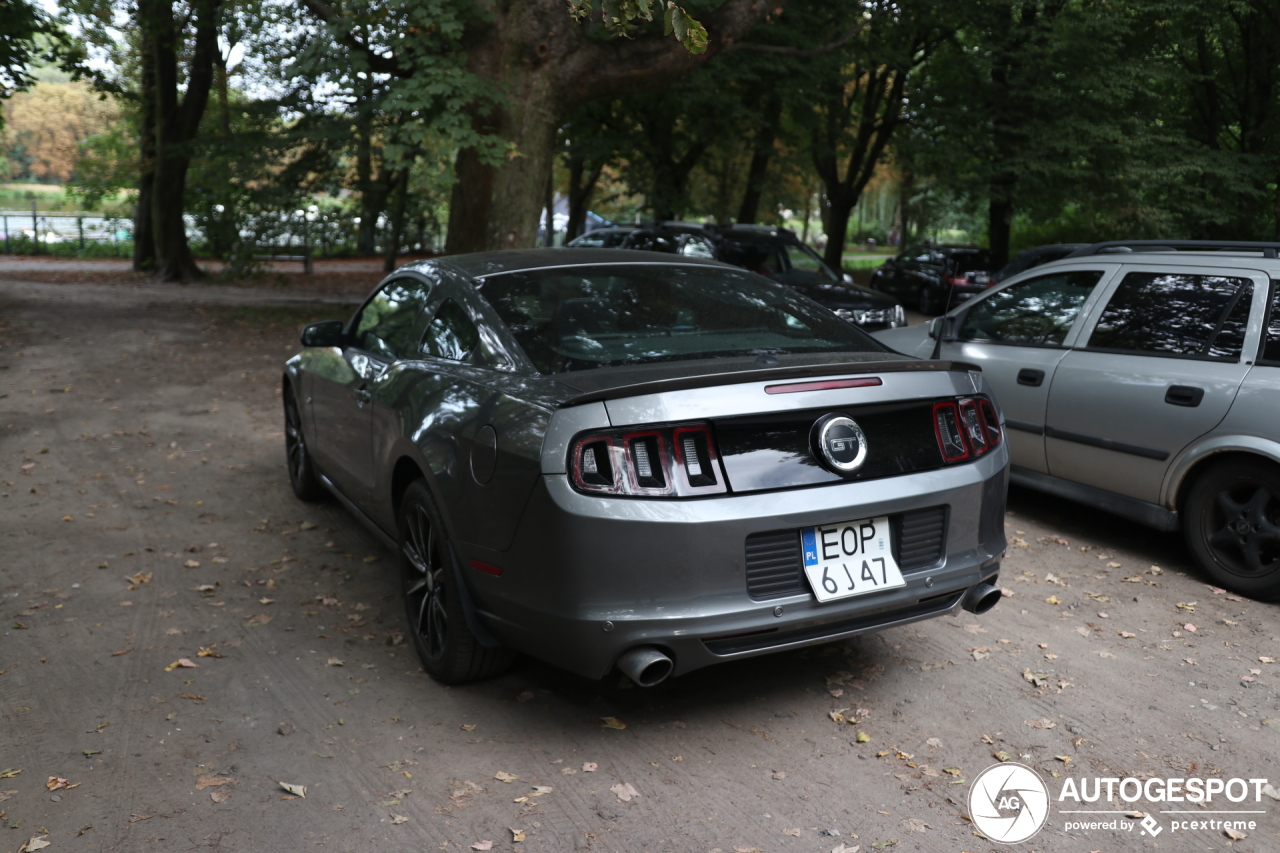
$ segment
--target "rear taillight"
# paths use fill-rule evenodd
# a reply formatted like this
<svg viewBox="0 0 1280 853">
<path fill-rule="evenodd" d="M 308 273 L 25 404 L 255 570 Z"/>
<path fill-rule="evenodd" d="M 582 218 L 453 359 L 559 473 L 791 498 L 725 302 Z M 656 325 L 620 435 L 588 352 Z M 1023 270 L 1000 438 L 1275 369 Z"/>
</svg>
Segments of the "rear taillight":
<svg viewBox="0 0 1280 853">
<path fill-rule="evenodd" d="M 944 461 L 949 463 L 963 460 L 969 457 L 969 450 L 961 432 L 959 411 L 956 402 L 940 402 L 933 406 L 934 429 Z"/>
<path fill-rule="evenodd" d="M 939 448 L 945 463 L 953 463 L 980 456 L 999 445 L 1003 435 L 994 405 L 987 398 L 963 398 L 956 401 L 936 402 L 933 407 L 933 425 Z"/>
<path fill-rule="evenodd" d="M 573 443 L 570 470 L 574 487 L 581 491 L 598 494 L 663 497 L 678 497 L 727 492 L 711 429 L 705 423 L 636 430 L 607 430 L 580 436 Z"/>
<path fill-rule="evenodd" d="M 947 283 L 953 286 L 963 286 L 971 284 L 970 280 L 965 276 L 961 275 L 959 276 L 950 276 L 946 277 Z"/>
</svg>

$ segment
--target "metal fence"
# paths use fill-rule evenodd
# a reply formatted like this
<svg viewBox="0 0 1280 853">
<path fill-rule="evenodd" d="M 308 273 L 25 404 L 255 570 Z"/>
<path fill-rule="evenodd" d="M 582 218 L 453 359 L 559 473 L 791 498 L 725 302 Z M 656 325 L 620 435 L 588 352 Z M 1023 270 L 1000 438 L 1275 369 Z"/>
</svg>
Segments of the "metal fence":
<svg viewBox="0 0 1280 853">
<path fill-rule="evenodd" d="M 70 243 L 84 249 L 89 243 L 112 243 L 125 242 L 132 239 L 132 221 L 127 218 L 80 214 L 69 214 L 12 210 L 0 210 L 0 231 L 3 235 L 4 251 L 8 253 L 14 251 L 13 245 L 16 240 L 32 241 L 36 247 Z"/>
</svg>

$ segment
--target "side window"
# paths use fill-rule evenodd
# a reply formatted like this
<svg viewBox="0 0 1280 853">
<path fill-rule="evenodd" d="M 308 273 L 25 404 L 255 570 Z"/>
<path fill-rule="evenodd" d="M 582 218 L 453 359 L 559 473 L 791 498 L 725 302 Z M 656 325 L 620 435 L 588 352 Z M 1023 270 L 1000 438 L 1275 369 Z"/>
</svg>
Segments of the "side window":
<svg viewBox="0 0 1280 853">
<path fill-rule="evenodd" d="M 428 284 L 415 279 L 404 278 L 388 282 L 364 307 L 356 323 L 355 346 L 388 360 L 411 357 L 414 353 L 418 316 L 427 299 L 429 292 Z"/>
<path fill-rule="evenodd" d="M 1280 366 L 1280 281 L 1272 281 L 1267 320 L 1261 348 L 1258 359 L 1259 363 L 1263 363 L 1273 366 Z"/>
<path fill-rule="evenodd" d="M 981 301 L 967 313 L 960 331 L 961 340 L 1020 345 L 1060 346 L 1084 303 L 1102 276 L 1101 271 L 1070 271 L 1030 279 L 1004 289 Z"/>
<path fill-rule="evenodd" d="M 458 361 L 466 361 L 479 345 L 479 334 L 475 325 L 462 307 L 452 299 L 447 299 L 441 305 L 427 328 L 422 344 L 422 350 L 435 357 Z"/>
<path fill-rule="evenodd" d="M 821 280 L 827 282 L 833 282 L 837 280 L 830 270 L 820 258 L 805 246 L 799 245 L 788 245 L 786 249 L 792 268 L 812 273 Z"/>
<path fill-rule="evenodd" d="M 1088 348 L 1156 355 L 1238 360 L 1242 349 L 1252 291 L 1252 282 L 1245 278 L 1207 275 L 1156 273 L 1128 273 L 1110 299 L 1088 342 Z"/>
</svg>

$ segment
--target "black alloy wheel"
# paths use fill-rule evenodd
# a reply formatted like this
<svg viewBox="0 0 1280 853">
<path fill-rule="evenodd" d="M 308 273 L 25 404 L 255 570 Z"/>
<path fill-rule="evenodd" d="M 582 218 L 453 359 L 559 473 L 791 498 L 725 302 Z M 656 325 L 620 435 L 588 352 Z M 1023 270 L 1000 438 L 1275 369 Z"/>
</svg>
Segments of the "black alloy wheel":
<svg viewBox="0 0 1280 853">
<path fill-rule="evenodd" d="M 306 444 L 300 412 L 294 393 L 291 388 L 287 388 L 284 394 L 285 426 L 285 438 L 287 465 L 291 487 L 298 498 L 308 502 L 318 502 L 326 499 L 329 495 L 318 478 Z"/>
<path fill-rule="evenodd" d="M 1186 502 L 1185 532 L 1189 546 L 1206 572 L 1220 585 L 1251 597 L 1266 600 L 1280 599 L 1280 469 L 1268 462 L 1233 460 L 1217 464 L 1204 473 L 1192 486 Z"/>
<path fill-rule="evenodd" d="M 404 602 L 410 633 L 424 669 L 438 682 L 453 684 L 489 677 L 507 668 L 513 659 L 511 652 L 503 647 L 489 648 L 483 647 L 468 628 L 459 593 L 454 552 L 438 511 L 424 482 L 419 480 L 409 486 L 401 502 L 399 517 L 399 558 Z"/>
</svg>

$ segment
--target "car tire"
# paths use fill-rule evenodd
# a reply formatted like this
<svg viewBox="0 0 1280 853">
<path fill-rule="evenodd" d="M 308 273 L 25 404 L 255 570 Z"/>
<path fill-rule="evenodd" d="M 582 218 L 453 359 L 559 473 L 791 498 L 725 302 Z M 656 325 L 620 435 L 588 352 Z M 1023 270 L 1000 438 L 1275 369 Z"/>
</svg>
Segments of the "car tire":
<svg viewBox="0 0 1280 853">
<path fill-rule="evenodd" d="M 513 652 L 503 647 L 485 648 L 468 628 L 461 600 L 455 554 L 438 509 L 424 482 L 418 479 L 408 487 L 401 501 L 398 521 L 399 557 L 403 596 L 410 635 L 425 671 L 436 681 L 446 684 L 458 684 L 487 678 L 508 669 L 514 658 Z"/>
<path fill-rule="evenodd" d="M 1184 508 L 1184 533 L 1189 547 L 1206 573 L 1219 585 L 1255 599 L 1280 601 L 1280 467 L 1262 460 L 1248 461 L 1236 459 L 1215 464 L 1198 477 L 1188 493 Z"/>
<path fill-rule="evenodd" d="M 305 502 L 321 502 L 328 498 L 329 494 L 320 481 L 306 443 L 300 411 L 292 388 L 287 388 L 284 395 L 285 431 L 286 458 L 290 484 L 296 496 Z"/>
</svg>

